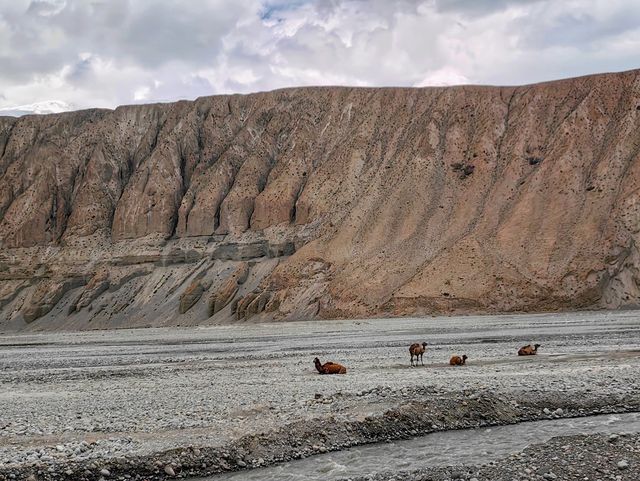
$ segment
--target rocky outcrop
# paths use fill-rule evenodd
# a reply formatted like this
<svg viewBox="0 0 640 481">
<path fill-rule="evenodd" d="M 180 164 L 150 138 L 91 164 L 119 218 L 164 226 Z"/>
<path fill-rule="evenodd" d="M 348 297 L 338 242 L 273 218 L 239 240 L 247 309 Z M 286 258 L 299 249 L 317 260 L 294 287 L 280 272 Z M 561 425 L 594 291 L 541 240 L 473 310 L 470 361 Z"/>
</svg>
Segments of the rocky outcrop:
<svg viewBox="0 0 640 481">
<path fill-rule="evenodd" d="M 190 285 L 183 293 L 180 297 L 180 301 L 179 310 L 180 314 L 184 314 L 200 299 L 207 288 L 201 281 L 197 280 L 190 284 Z"/>
<path fill-rule="evenodd" d="M 0 309 L 7 305 L 16 298 L 17 295 L 25 288 L 29 286 L 29 281 L 25 280 L 17 279 L 19 280 L 6 280 L 0 283 Z"/>
<path fill-rule="evenodd" d="M 68 310 L 69 314 L 82 309 L 91 305 L 92 302 L 110 288 L 110 272 L 106 269 L 100 269 L 89 281 L 81 293 L 76 300 L 72 302 Z"/>
<path fill-rule="evenodd" d="M 222 285 L 211 297 L 209 301 L 209 315 L 213 315 L 222 310 L 234 297 L 238 290 L 238 284 L 235 279 L 229 278 Z"/>
<path fill-rule="evenodd" d="M 212 323 L 253 320 L 633 307 L 640 305 L 640 73 L 632 71 L 517 87 L 377 88 L 301 88 L 247 95 L 205 97 L 192 102 L 133 106 L 19 118 L 0 117 L 0 278 L 3 282 L 0 304 L 0 326 L 39 328 L 125 326 Z M 141 267 L 145 272 L 112 289 L 116 268 Z M 229 273 L 238 262 L 247 262 L 249 275 L 245 284 L 230 280 Z M 81 278 L 90 282 L 84 288 L 68 281 Z"/>
<path fill-rule="evenodd" d="M 38 283 L 35 289 L 31 294 L 22 312 L 23 318 L 26 323 L 30 323 L 52 310 L 61 299 L 65 293 L 74 288 L 84 284 L 87 280 L 80 278 L 59 281 L 42 281 Z"/>
<path fill-rule="evenodd" d="M 209 300 L 209 316 L 212 316 L 219 312 L 230 303 L 238 291 L 239 290 L 239 286 L 245 283 L 249 274 L 249 265 L 245 262 L 241 262 L 235 269 L 221 284 L 212 294 Z"/>
</svg>

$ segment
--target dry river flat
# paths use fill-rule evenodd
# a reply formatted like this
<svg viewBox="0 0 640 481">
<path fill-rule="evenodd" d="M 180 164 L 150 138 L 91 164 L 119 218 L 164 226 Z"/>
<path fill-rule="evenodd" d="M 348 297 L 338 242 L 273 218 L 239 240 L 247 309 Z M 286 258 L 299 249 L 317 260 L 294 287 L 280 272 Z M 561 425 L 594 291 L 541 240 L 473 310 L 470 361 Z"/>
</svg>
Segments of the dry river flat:
<svg viewBox="0 0 640 481">
<path fill-rule="evenodd" d="M 241 324 L 213 327 L 15 334 L 0 336 L 0 479 L 158 479 L 187 476 L 202 476 L 269 465 L 368 443 L 408 438 L 436 431 L 537 420 L 640 410 L 640 312 L 625 311 L 512 315 L 325 321 L 267 324 Z M 319 376 L 312 363 L 315 356 L 344 364 L 348 369 L 347 375 Z M 424 366 L 409 367 L 408 344 L 427 341 Z M 536 342 L 542 345 L 538 355 L 526 358 L 515 355 L 519 346 Z M 469 355 L 467 366 L 453 368 L 446 363 L 452 354 Z"/>
</svg>

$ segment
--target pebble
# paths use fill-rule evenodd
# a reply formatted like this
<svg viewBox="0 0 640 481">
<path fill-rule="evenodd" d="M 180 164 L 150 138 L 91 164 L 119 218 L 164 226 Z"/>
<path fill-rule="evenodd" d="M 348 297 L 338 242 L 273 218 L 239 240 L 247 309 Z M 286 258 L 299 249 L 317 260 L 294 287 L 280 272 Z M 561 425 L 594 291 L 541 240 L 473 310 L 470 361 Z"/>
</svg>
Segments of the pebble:
<svg viewBox="0 0 640 481">
<path fill-rule="evenodd" d="M 110 476 L 110 471 L 108 469 L 104 468 L 100 470 L 100 474 L 103 476 Z"/>
<path fill-rule="evenodd" d="M 626 460 L 622 460 L 617 463 L 617 465 L 618 469 L 623 470 L 627 469 L 629 465 L 629 464 Z"/>
<path fill-rule="evenodd" d="M 167 465 L 164 467 L 164 471 L 167 475 L 171 476 L 175 476 L 175 472 L 171 465 Z"/>
</svg>

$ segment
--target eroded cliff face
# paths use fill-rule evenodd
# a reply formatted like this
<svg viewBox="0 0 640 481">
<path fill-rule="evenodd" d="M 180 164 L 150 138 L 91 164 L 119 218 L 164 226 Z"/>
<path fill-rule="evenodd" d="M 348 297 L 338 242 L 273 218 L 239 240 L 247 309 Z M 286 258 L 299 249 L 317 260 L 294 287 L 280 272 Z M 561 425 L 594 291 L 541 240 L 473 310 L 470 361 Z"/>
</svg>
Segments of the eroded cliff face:
<svg viewBox="0 0 640 481">
<path fill-rule="evenodd" d="M 0 328 L 89 328 L 180 324 L 187 325 L 250 320 L 377 316 L 443 313 L 631 307 L 640 303 L 640 71 L 631 71 L 519 87 L 379 88 L 300 88 L 248 95 L 218 96 L 184 102 L 0 119 Z"/>
</svg>

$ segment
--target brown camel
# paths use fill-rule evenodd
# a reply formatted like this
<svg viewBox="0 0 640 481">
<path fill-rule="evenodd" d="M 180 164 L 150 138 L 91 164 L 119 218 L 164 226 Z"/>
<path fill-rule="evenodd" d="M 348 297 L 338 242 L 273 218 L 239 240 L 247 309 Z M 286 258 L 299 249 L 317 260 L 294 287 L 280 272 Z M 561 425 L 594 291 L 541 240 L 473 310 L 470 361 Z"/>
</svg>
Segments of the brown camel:
<svg viewBox="0 0 640 481">
<path fill-rule="evenodd" d="M 453 366 L 461 365 L 465 365 L 467 358 L 468 358 L 466 354 L 461 357 L 456 355 L 455 355 L 451 357 L 449 363 Z"/>
<path fill-rule="evenodd" d="M 536 344 L 532 347 L 531 345 L 527 345 L 522 347 L 518 350 L 518 355 L 521 356 L 535 355 L 537 354 L 537 350 L 540 346 L 540 344 Z"/>
<path fill-rule="evenodd" d="M 339 364 L 331 362 L 326 362 L 325 364 L 321 364 L 319 359 L 317 357 L 313 360 L 316 368 L 320 374 L 346 374 L 346 368 Z"/>
<path fill-rule="evenodd" d="M 416 366 L 419 358 L 423 366 L 424 364 L 422 360 L 423 355 L 426 349 L 427 343 L 423 342 L 422 344 L 416 343 L 412 344 L 409 348 L 411 359 L 411 366 L 413 366 L 413 359 L 415 355 L 416 361 Z"/>
</svg>

